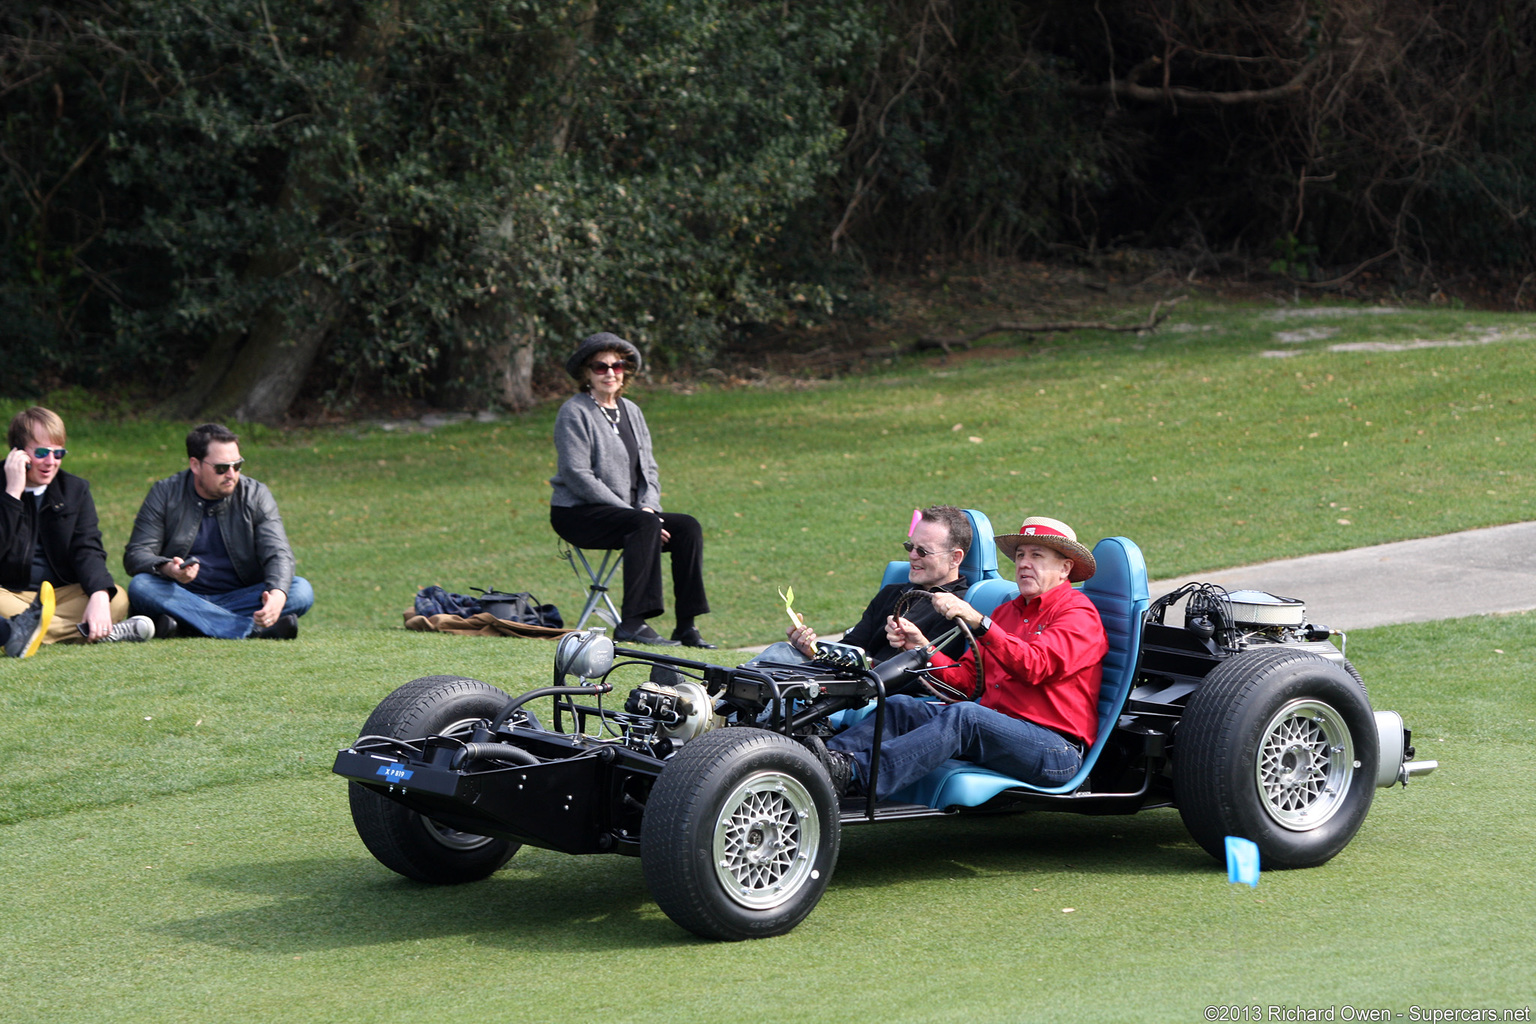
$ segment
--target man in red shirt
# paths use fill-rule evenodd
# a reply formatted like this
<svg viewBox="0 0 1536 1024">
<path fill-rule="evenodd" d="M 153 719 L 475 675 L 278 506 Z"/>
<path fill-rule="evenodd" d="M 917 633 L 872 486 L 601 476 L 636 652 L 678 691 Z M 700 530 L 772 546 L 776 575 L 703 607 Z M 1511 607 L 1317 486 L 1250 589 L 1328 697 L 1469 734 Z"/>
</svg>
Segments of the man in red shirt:
<svg viewBox="0 0 1536 1024">
<path fill-rule="evenodd" d="M 975 702 L 936 704 L 920 698 L 897 696 L 887 700 L 876 795 L 880 800 L 927 774 L 948 758 L 959 757 L 1036 785 L 1053 786 L 1069 780 L 1081 767 L 1083 753 L 1096 739 L 1098 694 L 1107 642 L 1099 614 L 1089 599 L 1068 584 L 1089 579 L 1095 571 L 1094 558 L 1065 523 L 1044 517 L 1029 517 L 1017 533 L 993 538 L 1014 563 L 1020 597 L 998 607 L 990 619 L 955 595 L 935 594 L 932 607 L 946 618 L 966 622 L 984 653 L 985 693 Z M 874 715 L 825 743 L 825 762 L 840 792 L 865 789 L 869 775 Z M 976 650 L 968 650 L 957 663 L 939 653 L 932 658 L 939 680 L 969 692 L 976 678 Z M 909 650 L 929 642 L 919 629 L 902 617 L 887 620 L 887 638 L 893 647 Z"/>
</svg>

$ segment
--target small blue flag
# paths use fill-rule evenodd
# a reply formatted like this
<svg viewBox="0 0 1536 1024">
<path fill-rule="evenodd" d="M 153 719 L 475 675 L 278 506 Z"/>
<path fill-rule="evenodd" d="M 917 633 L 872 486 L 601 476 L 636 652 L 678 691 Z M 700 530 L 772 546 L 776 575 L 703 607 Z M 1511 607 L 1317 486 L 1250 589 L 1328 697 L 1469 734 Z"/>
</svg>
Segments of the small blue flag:
<svg viewBox="0 0 1536 1024">
<path fill-rule="evenodd" d="M 1228 836 L 1224 839 L 1229 883 L 1247 884 L 1251 887 L 1257 887 L 1259 879 L 1259 849 L 1254 842 L 1240 837 Z"/>
</svg>

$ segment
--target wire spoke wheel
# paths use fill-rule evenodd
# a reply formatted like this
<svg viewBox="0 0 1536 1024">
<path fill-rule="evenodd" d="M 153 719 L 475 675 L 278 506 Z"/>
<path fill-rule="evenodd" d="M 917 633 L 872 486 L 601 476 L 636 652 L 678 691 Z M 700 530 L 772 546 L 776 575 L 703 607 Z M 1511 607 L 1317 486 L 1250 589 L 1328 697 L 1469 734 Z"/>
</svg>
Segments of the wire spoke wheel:
<svg viewBox="0 0 1536 1024">
<path fill-rule="evenodd" d="M 794 928 L 817 905 L 832 875 L 840 844 L 838 801 L 823 767 L 806 747 L 783 736 L 747 726 L 713 730 L 685 744 L 669 761 L 650 792 L 641 833 L 641 862 L 647 884 L 659 907 L 677 924 L 705 938 L 734 941 L 782 935 Z"/>
<path fill-rule="evenodd" d="M 1342 805 L 1344 795 L 1349 791 L 1354 773 L 1353 739 L 1340 714 L 1327 704 L 1313 700 L 1296 700 L 1281 708 L 1263 729 L 1255 776 L 1268 814 L 1281 826 L 1294 831 L 1312 830 L 1327 821 Z"/>
<path fill-rule="evenodd" d="M 755 909 L 771 908 L 793 897 L 813 874 L 812 856 L 820 843 L 820 829 L 815 807 L 808 790 L 791 776 L 776 772 L 762 772 L 745 779 L 725 800 L 714 831 L 713 853 L 717 876 L 726 894 L 743 906 Z"/>
<path fill-rule="evenodd" d="M 1299 868 L 1320 865 L 1341 851 L 1355 835 L 1371 805 L 1380 754 L 1375 720 L 1363 686 L 1346 664 L 1278 645 L 1253 648 L 1232 656 L 1212 670 L 1191 697 L 1174 736 L 1174 799 L 1193 838 L 1214 857 L 1223 858 L 1225 836 L 1241 836 L 1257 843 L 1265 868 Z"/>
</svg>

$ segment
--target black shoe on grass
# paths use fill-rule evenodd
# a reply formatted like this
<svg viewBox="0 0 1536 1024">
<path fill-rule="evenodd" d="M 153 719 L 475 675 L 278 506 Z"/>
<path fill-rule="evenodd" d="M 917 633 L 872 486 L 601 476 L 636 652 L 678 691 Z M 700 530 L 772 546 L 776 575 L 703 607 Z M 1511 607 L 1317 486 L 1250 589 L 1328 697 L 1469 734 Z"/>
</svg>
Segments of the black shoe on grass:
<svg viewBox="0 0 1536 1024">
<path fill-rule="evenodd" d="M 280 616 L 271 626 L 253 628 L 248 638 L 257 639 L 293 640 L 298 635 L 298 621 L 297 616 L 291 613 L 287 613 Z"/>
<path fill-rule="evenodd" d="M 33 602 L 28 608 L 10 620 L 11 633 L 4 645 L 5 656 L 20 658 L 30 657 L 37 651 L 51 623 L 55 608 L 54 588 L 45 580 L 41 585 Z"/>
</svg>

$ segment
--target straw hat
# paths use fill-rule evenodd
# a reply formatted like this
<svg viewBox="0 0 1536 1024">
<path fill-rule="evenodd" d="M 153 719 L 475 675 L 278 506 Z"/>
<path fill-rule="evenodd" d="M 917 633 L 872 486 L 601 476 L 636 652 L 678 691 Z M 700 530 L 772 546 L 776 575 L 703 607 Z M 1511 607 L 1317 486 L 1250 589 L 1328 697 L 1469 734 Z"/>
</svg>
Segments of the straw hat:
<svg viewBox="0 0 1536 1024">
<path fill-rule="evenodd" d="M 1096 563 L 1090 550 L 1077 541 L 1075 532 L 1062 521 L 1046 517 L 1033 516 L 1025 519 L 1018 533 L 994 536 L 994 542 L 1011 560 L 1020 544 L 1030 543 L 1048 547 L 1073 560 L 1073 567 L 1069 578 L 1070 582 L 1082 582 L 1092 577 L 1096 570 Z"/>
</svg>

